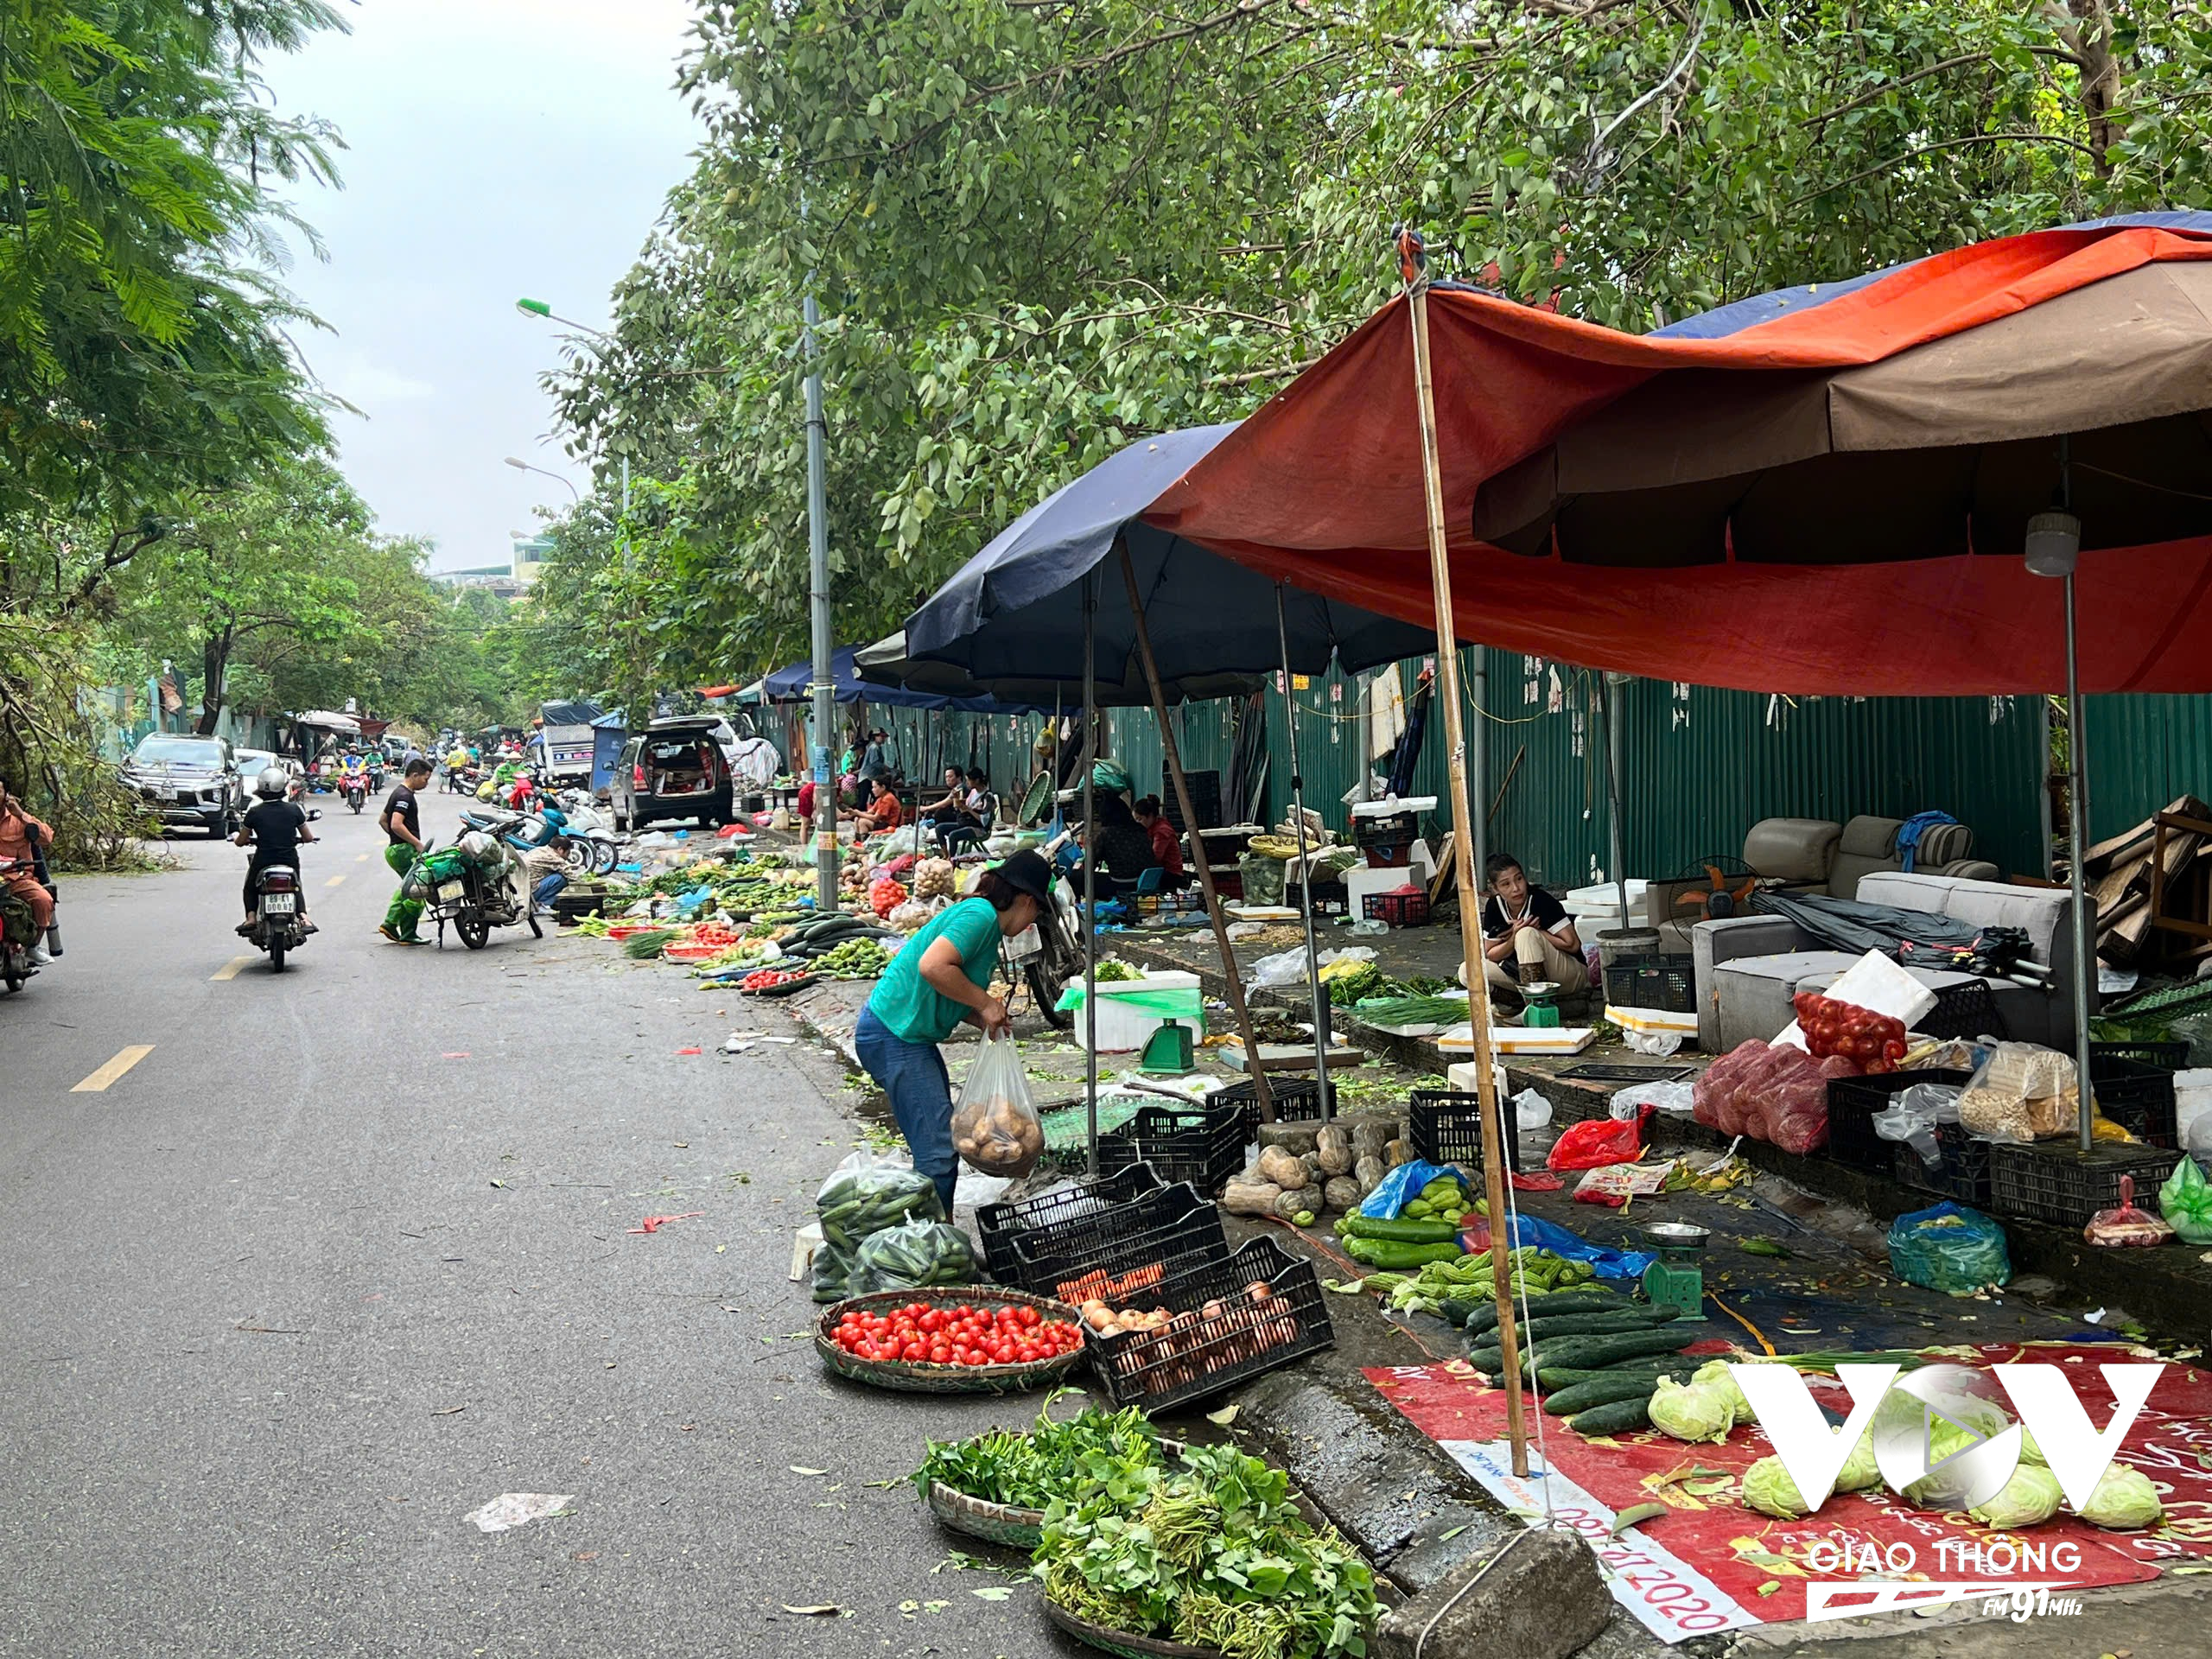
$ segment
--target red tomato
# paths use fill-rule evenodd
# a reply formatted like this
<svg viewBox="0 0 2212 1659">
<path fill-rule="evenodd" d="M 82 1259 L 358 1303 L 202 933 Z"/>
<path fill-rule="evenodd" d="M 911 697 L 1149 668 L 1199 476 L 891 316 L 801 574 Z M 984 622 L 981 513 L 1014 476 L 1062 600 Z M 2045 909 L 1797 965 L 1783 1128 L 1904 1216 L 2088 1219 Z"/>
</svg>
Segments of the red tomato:
<svg viewBox="0 0 2212 1659">
<path fill-rule="evenodd" d="M 1034 1326 L 1041 1323 L 1041 1316 L 1035 1307 L 1023 1306 L 1014 1310 L 1019 1323 L 1025 1326 Z"/>
<path fill-rule="evenodd" d="M 950 1357 L 950 1349 L 944 1344 L 936 1344 L 928 1351 L 928 1357 L 931 1362 L 940 1363 L 949 1363 Z"/>
<path fill-rule="evenodd" d="M 1001 1338 L 989 1348 L 991 1358 L 995 1363 L 1008 1363 L 1014 1351 L 1013 1345 Z"/>
<path fill-rule="evenodd" d="M 926 1350 L 924 1344 L 917 1340 L 911 1340 L 905 1343 L 901 1349 L 901 1356 L 904 1359 L 911 1361 L 922 1359 L 925 1357 Z"/>
<path fill-rule="evenodd" d="M 943 1317 L 938 1311 L 931 1310 L 921 1315 L 918 1322 L 921 1329 L 926 1332 L 934 1332 L 941 1329 L 944 1322 Z"/>
</svg>

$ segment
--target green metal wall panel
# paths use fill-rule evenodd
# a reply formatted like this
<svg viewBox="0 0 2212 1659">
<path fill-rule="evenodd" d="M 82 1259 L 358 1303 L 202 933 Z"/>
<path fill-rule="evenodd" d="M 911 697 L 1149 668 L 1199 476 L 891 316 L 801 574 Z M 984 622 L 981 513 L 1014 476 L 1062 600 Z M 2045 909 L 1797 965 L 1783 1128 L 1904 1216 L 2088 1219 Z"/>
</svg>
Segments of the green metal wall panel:
<svg viewBox="0 0 2212 1659">
<path fill-rule="evenodd" d="M 2083 698 L 2091 841 L 2120 834 L 2185 793 L 2212 800 L 2212 696 L 2112 695 Z"/>
</svg>

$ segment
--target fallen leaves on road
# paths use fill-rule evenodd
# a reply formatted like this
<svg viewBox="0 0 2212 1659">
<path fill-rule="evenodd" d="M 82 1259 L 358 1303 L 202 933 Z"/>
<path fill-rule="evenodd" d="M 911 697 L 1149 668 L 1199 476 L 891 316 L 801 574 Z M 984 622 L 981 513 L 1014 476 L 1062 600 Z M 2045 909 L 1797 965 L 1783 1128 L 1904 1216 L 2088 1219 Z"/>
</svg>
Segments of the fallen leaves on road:
<svg viewBox="0 0 2212 1659">
<path fill-rule="evenodd" d="M 433 1416 L 443 1416 L 455 1414 L 464 1412 L 467 1409 L 467 1404 L 464 1403 L 449 1408 L 432 1409 L 429 1414 Z"/>
</svg>

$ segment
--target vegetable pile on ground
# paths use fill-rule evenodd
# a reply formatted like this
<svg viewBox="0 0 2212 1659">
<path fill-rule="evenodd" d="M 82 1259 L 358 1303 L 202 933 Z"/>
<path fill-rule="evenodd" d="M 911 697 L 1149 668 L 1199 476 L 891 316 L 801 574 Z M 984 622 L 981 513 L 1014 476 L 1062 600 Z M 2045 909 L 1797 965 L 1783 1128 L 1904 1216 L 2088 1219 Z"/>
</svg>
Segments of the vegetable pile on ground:
<svg viewBox="0 0 2212 1659">
<path fill-rule="evenodd" d="M 1344 959 L 1324 965 L 1318 976 L 1328 988 L 1329 1000 L 1333 1007 L 1350 1007 L 1363 999 L 1374 997 L 1384 991 L 1385 981 L 1381 969 L 1371 960 L 1352 962 L 1349 966 L 1340 966 Z"/>
<path fill-rule="evenodd" d="M 1079 1618 L 1112 1630 L 1216 1649 L 1237 1659 L 1308 1659 L 1366 1653 L 1377 1611 L 1372 1569 L 1333 1529 L 1313 1528 L 1291 1503 L 1284 1474 L 1229 1446 L 1191 1447 L 1177 1463 L 1137 1469 L 1078 1501 L 1053 1503 L 1034 1558 L 1048 1599 Z"/>
<path fill-rule="evenodd" d="M 845 1313 L 830 1335 L 837 1346 L 861 1359 L 975 1368 L 1052 1359 L 1080 1347 L 1084 1338 L 1077 1326 L 1066 1321 L 1045 1319 L 1037 1308 L 1028 1306 L 977 1306 L 965 1304 L 940 1308 L 913 1301 L 879 1317 L 858 1311 Z"/>
<path fill-rule="evenodd" d="M 1388 1295 L 1389 1306 L 1402 1311 L 1427 1313 L 1459 1325 L 1466 1323 L 1475 1310 L 1494 1302 L 1497 1269 L 1492 1250 L 1476 1255 L 1423 1260 L 1410 1276 L 1393 1271 L 1372 1274 L 1362 1282 L 1366 1291 Z M 1552 1312 L 1563 1305 L 1563 1297 L 1595 1280 L 1594 1270 L 1588 1264 L 1557 1256 L 1537 1247 L 1523 1247 L 1509 1253 L 1508 1274 L 1513 1294 L 1548 1298 L 1541 1312 Z M 1587 1293 L 1592 1306 L 1629 1306 L 1623 1300 L 1599 1287 Z M 1358 1217 L 1346 1220 L 1374 1226 Z"/>
<path fill-rule="evenodd" d="M 1048 1397 L 1030 1432 L 995 1431 L 961 1442 L 931 1442 L 922 1465 L 913 1476 L 918 1492 L 925 1497 L 933 1481 L 980 1501 L 1040 1511 L 1057 1500 L 1073 1506 L 1121 1475 L 1160 1465 L 1163 1455 L 1155 1429 L 1141 1412 L 1134 1408 L 1113 1414 L 1092 1406 L 1065 1421 L 1054 1421 L 1047 1414 L 1064 1389 Z"/>
<path fill-rule="evenodd" d="M 1100 983 L 1120 982 L 1137 980 L 1143 977 L 1141 970 L 1131 964 L 1116 958 L 1108 957 L 1096 962 L 1095 971 L 1096 981 Z"/>
<path fill-rule="evenodd" d="M 740 982 L 740 988 L 744 991 L 756 992 L 775 988 L 807 978 L 809 975 L 805 971 L 791 970 L 762 969 L 747 975 Z"/>
<path fill-rule="evenodd" d="M 816 969 L 827 976 L 840 979 L 878 978 L 890 961 L 890 952 L 873 937 L 849 938 L 831 947 L 814 960 Z"/>
<path fill-rule="evenodd" d="M 1411 1149 L 1398 1135 L 1402 1120 L 1392 1115 L 1369 1112 L 1300 1132 L 1301 1125 L 1279 1126 L 1280 1139 L 1224 1188 L 1220 1206 L 1230 1214 L 1275 1217 L 1305 1227 L 1324 1212 L 1351 1211 L 1382 1181 L 1390 1167 L 1412 1157 Z"/>
</svg>

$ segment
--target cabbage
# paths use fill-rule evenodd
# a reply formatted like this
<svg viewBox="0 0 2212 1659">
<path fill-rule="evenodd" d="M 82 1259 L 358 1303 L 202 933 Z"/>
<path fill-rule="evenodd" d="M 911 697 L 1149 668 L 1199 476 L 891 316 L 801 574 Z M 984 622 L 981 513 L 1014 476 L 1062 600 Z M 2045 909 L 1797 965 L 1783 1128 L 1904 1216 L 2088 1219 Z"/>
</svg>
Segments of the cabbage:
<svg viewBox="0 0 2212 1659">
<path fill-rule="evenodd" d="M 1755 1421 L 1755 1413 L 1728 1368 L 1728 1361 L 1715 1359 L 1700 1367 L 1691 1377 L 1691 1385 L 1715 1389 L 1731 1402 L 1733 1423 L 1739 1426 Z"/>
<path fill-rule="evenodd" d="M 2016 1530 L 2041 1524 L 2052 1517 L 2063 1497 L 2057 1478 L 2045 1467 L 2024 1463 L 2019 1465 L 2004 1487 L 1993 1499 L 1967 1511 L 1972 1518 L 1987 1526 L 2004 1530 Z"/>
<path fill-rule="evenodd" d="M 1932 1471 L 1906 1486 L 1901 1495 L 1916 1508 L 1947 1510 L 1963 1507 L 1958 1501 L 1964 1494 L 1961 1472 L 1942 1467 L 1950 1458 L 2012 1427 L 2012 1420 L 1994 1403 L 1963 1395 L 1954 1395 L 1936 1403 L 1947 1420 L 1932 1426 L 1928 1439 L 1928 1463 Z"/>
<path fill-rule="evenodd" d="M 1742 1479 L 1741 1497 L 1746 1506 L 1765 1515 L 1787 1521 L 1802 1517 L 1808 1512 L 1801 1494 L 1779 1457 L 1770 1456 L 1758 1460 L 1746 1470 Z"/>
<path fill-rule="evenodd" d="M 1668 1377 L 1662 1377 L 1649 1404 L 1651 1424 L 1675 1439 L 1686 1441 L 1725 1441 L 1734 1421 L 1734 1406 L 1722 1391 L 1708 1385 L 1682 1385 Z"/>
<path fill-rule="evenodd" d="M 2039 1466 L 2047 1466 L 2047 1460 L 2042 1452 L 2031 1430 L 2022 1426 L 2019 1459 L 2022 1463 Z"/>
<path fill-rule="evenodd" d="M 2089 1503 L 2080 1511 L 2082 1520 L 2109 1529 L 2134 1529 L 2152 1527 L 2163 1519 L 2163 1509 L 2157 1491 L 2147 1477 L 2131 1466 L 2117 1463 L 2108 1465 L 2091 1494 Z"/>
<path fill-rule="evenodd" d="M 1857 1491 L 1879 1486 L 1883 1481 L 1876 1459 L 1870 1430 L 1863 1433 L 1859 1441 L 1847 1459 L 1834 1482 L 1834 1490 L 1841 1491 Z"/>
</svg>

